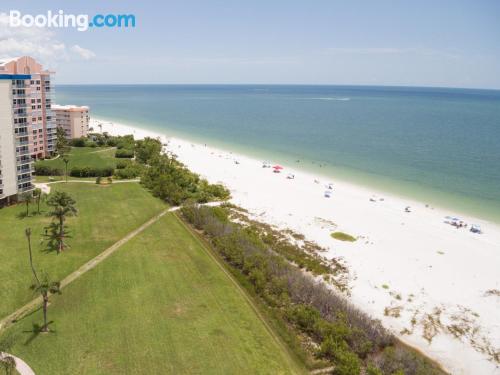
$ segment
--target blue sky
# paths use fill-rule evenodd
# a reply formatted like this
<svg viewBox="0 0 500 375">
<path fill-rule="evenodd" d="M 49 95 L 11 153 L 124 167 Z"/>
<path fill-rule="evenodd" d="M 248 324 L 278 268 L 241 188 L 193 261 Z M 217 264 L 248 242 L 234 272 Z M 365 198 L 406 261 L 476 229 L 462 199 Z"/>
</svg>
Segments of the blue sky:
<svg viewBox="0 0 500 375">
<path fill-rule="evenodd" d="M 34 55 L 57 72 L 57 83 L 288 83 L 394 85 L 500 88 L 500 1 L 461 1 L 337 1 L 333 0 L 301 1 L 288 0 L 262 1 L 220 1 L 80 0 L 66 1 L 56 0 L 20 1 L 2 0 L 0 13 L 18 9 L 24 14 L 45 14 L 49 10 L 80 14 L 133 13 L 138 23 L 134 29 L 94 29 L 81 33 L 73 29 L 13 29 L 0 22 L 0 58 L 24 54 Z"/>
</svg>

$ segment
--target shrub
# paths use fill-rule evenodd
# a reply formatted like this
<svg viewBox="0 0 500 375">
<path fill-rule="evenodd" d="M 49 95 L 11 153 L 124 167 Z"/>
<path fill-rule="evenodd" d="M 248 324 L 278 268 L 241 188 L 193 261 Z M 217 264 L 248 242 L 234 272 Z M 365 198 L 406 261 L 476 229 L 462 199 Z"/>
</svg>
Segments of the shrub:
<svg viewBox="0 0 500 375">
<path fill-rule="evenodd" d="M 229 191 L 220 185 L 210 185 L 207 181 L 202 179 L 196 174 L 190 171 L 181 163 L 169 156 L 162 154 L 158 154 L 150 160 L 149 168 L 145 168 L 141 181 L 147 189 L 151 191 L 153 195 L 162 199 L 173 205 L 178 205 L 190 200 L 202 203 L 218 200 L 223 200 L 229 198 Z"/>
<path fill-rule="evenodd" d="M 72 167 L 70 171 L 70 176 L 75 177 L 104 177 L 111 176 L 113 173 L 114 169 L 111 167 L 96 168 L 94 167 L 85 166 L 83 167 Z"/>
<path fill-rule="evenodd" d="M 56 168 L 51 166 L 38 164 L 39 163 L 35 163 L 35 175 L 42 176 L 60 176 L 64 174 L 63 170 L 59 168 Z"/>
<path fill-rule="evenodd" d="M 129 165 L 124 168 L 120 169 L 116 169 L 114 173 L 115 177 L 119 179 L 133 179 L 138 177 L 141 175 L 143 168 L 140 164 L 130 163 Z"/>
<path fill-rule="evenodd" d="M 100 176 L 99 175 L 96 179 L 95 183 L 98 184 L 102 183 L 101 182 L 102 177 Z"/>
<path fill-rule="evenodd" d="M 118 160 L 116 164 L 116 169 L 123 169 L 131 165 L 132 163 L 132 161 L 128 159 L 124 159 L 122 160 Z"/>
<path fill-rule="evenodd" d="M 85 147 L 86 145 L 86 138 L 82 137 L 80 138 L 73 139 L 70 141 L 70 145 L 73 147 Z"/>
<path fill-rule="evenodd" d="M 130 149 L 126 149 L 122 148 L 116 150 L 115 155 L 116 158 L 133 158 L 134 156 L 134 151 Z"/>
<path fill-rule="evenodd" d="M 138 140 L 135 145 L 135 149 L 136 157 L 137 161 L 144 164 L 149 164 L 152 159 L 156 156 L 159 155 L 162 149 L 162 144 L 158 139 L 154 139 L 147 136 L 144 140 Z"/>
</svg>

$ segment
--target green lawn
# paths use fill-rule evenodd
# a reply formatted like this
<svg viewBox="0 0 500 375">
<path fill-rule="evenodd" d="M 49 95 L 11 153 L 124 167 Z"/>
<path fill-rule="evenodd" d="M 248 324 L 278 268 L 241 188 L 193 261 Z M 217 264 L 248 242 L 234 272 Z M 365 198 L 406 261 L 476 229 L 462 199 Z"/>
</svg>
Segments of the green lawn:
<svg viewBox="0 0 500 375">
<path fill-rule="evenodd" d="M 32 331 L 32 324 L 41 323 L 41 310 L 20 321 L 6 332 L 16 341 L 11 351 L 28 362 L 37 374 L 269 374 L 304 373 L 303 369 L 291 361 L 264 326 L 241 292 L 208 254 L 197 239 L 193 237 L 173 214 L 167 215 L 126 244 L 110 257 L 67 287 L 61 296 L 53 296 L 49 311 L 49 319 L 54 321 L 51 325 L 52 333 L 35 335 Z"/>
<path fill-rule="evenodd" d="M 102 168 L 107 167 L 111 167 L 115 168 L 116 164 L 115 154 L 116 150 L 115 148 L 85 147 L 72 147 L 69 156 L 68 171 L 73 167 L 83 167 L 85 166 Z M 42 160 L 37 162 L 38 165 L 45 165 L 60 169 L 64 171 L 65 165 L 61 157 L 56 159 L 48 160 Z"/>
<path fill-rule="evenodd" d="M 5 317 L 33 298 L 33 293 L 28 289 L 32 281 L 28 259 L 27 244 L 24 233 L 26 227 L 31 227 L 34 256 L 34 261 L 38 269 L 46 271 L 50 276 L 60 279 L 75 270 L 81 265 L 142 224 L 166 207 L 161 201 L 153 197 L 137 183 L 127 183 L 104 186 L 82 183 L 52 184 L 52 189 L 66 191 L 76 199 L 79 215 L 67 220 L 72 237 L 67 242 L 72 246 L 59 256 L 54 252 L 45 252 L 46 246 L 40 242 L 45 227 L 51 220 L 43 214 L 18 219 L 17 215 L 24 212 L 24 204 L 0 209 L 0 271 L 0 318 Z M 42 209 L 45 213 L 48 209 L 43 205 Z M 30 210 L 35 211 L 34 204 Z"/>
</svg>

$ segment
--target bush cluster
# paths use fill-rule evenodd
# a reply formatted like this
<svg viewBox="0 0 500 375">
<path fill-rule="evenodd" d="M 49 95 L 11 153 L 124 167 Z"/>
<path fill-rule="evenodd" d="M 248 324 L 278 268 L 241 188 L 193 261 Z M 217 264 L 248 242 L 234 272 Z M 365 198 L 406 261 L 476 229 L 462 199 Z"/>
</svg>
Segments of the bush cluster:
<svg viewBox="0 0 500 375">
<path fill-rule="evenodd" d="M 210 184 L 188 169 L 181 163 L 172 157 L 161 153 L 161 144 L 158 140 L 147 138 L 143 141 L 138 142 L 137 155 L 137 160 L 145 165 L 145 170 L 142 175 L 141 182 L 145 187 L 151 191 L 153 195 L 162 199 L 173 205 L 179 205 L 189 200 L 201 203 L 212 201 L 228 199 L 230 195 L 228 190 L 221 185 L 215 184 Z"/>
<path fill-rule="evenodd" d="M 142 165 L 135 163 L 130 163 L 124 167 L 120 168 L 119 169 L 117 164 L 117 168 L 114 173 L 115 177 L 121 179 L 132 179 L 136 178 L 140 176 L 142 172 L 144 167 Z"/>
<path fill-rule="evenodd" d="M 85 147 L 86 145 L 87 139 L 84 137 L 79 138 L 71 139 L 69 143 L 70 143 L 70 146 L 75 147 Z"/>
<path fill-rule="evenodd" d="M 126 159 L 121 159 L 123 160 L 118 160 L 116 164 L 116 169 L 123 169 L 133 164 L 132 160 Z"/>
<path fill-rule="evenodd" d="M 117 149 L 115 153 L 115 157 L 118 158 L 133 158 L 134 156 L 134 151 L 129 149 Z"/>
<path fill-rule="evenodd" d="M 315 343 L 314 355 L 335 365 L 334 373 L 338 375 L 347 375 L 360 374 L 363 368 L 375 374 L 393 375 L 395 372 L 408 375 L 431 374 L 443 374 L 422 357 L 397 344 L 393 336 L 377 321 L 355 307 L 342 296 L 304 272 L 269 247 L 260 234 L 251 228 L 232 222 L 229 218 L 229 211 L 223 207 L 211 207 L 195 205 L 189 205 L 182 208 L 181 213 L 184 219 L 206 235 L 214 248 L 233 270 L 240 273 L 249 283 L 255 292 L 267 306 L 275 311 L 280 318 L 296 331 L 298 336 L 305 335 Z"/>
<path fill-rule="evenodd" d="M 42 176 L 59 176 L 64 174 L 63 170 L 61 169 L 46 165 L 41 165 L 36 163 L 35 166 L 35 175 Z"/>
<path fill-rule="evenodd" d="M 82 167 L 72 167 L 69 174 L 73 177 L 105 177 L 112 176 L 114 171 L 113 167 L 105 167 L 99 168 L 87 166 Z"/>
</svg>

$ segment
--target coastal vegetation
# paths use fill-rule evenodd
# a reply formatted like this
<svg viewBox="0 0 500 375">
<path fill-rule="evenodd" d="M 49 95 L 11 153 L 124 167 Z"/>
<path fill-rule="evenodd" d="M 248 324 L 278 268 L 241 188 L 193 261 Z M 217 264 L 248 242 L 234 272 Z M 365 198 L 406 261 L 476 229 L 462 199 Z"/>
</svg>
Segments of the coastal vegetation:
<svg viewBox="0 0 500 375">
<path fill-rule="evenodd" d="M 272 233 L 265 234 L 238 221 L 231 220 L 230 208 L 190 205 L 182 208 L 182 217 L 207 239 L 213 250 L 225 263 L 242 284 L 265 306 L 282 336 L 310 368 L 315 368 L 329 364 L 334 364 L 333 374 L 360 374 L 362 370 L 372 374 L 404 374 L 408 375 L 425 374 L 443 374 L 440 369 L 417 353 L 399 343 L 381 324 L 350 304 L 342 293 L 336 291 L 298 267 L 294 260 L 279 252 L 267 237 Z"/>
<path fill-rule="evenodd" d="M 173 205 L 179 205 L 187 201 L 194 201 L 200 203 L 204 203 L 212 201 L 227 200 L 230 196 L 229 191 L 223 186 L 219 184 L 211 184 L 207 181 L 191 171 L 173 156 L 161 153 L 162 146 L 159 140 L 148 138 L 136 142 L 136 158 L 138 162 L 145 166 L 143 174 L 141 176 L 141 183 L 157 197 Z"/>
<path fill-rule="evenodd" d="M 54 159 L 37 161 L 35 165 L 35 175 L 40 176 L 62 176 L 66 174 L 65 170 L 69 169 L 69 176 L 77 178 L 104 177 L 114 176 L 119 179 L 133 179 L 141 176 L 142 183 L 156 196 L 172 204 L 177 205 L 188 200 L 193 200 L 197 202 L 206 202 L 216 200 L 223 200 L 229 198 L 229 192 L 223 186 L 211 184 L 190 171 L 181 163 L 171 156 L 162 154 L 162 145 L 159 140 L 150 138 L 135 141 L 132 135 L 122 136 L 110 136 L 106 134 L 92 134 L 87 138 L 81 138 L 70 143 L 74 146 L 65 149 L 63 156 Z"/>
</svg>

